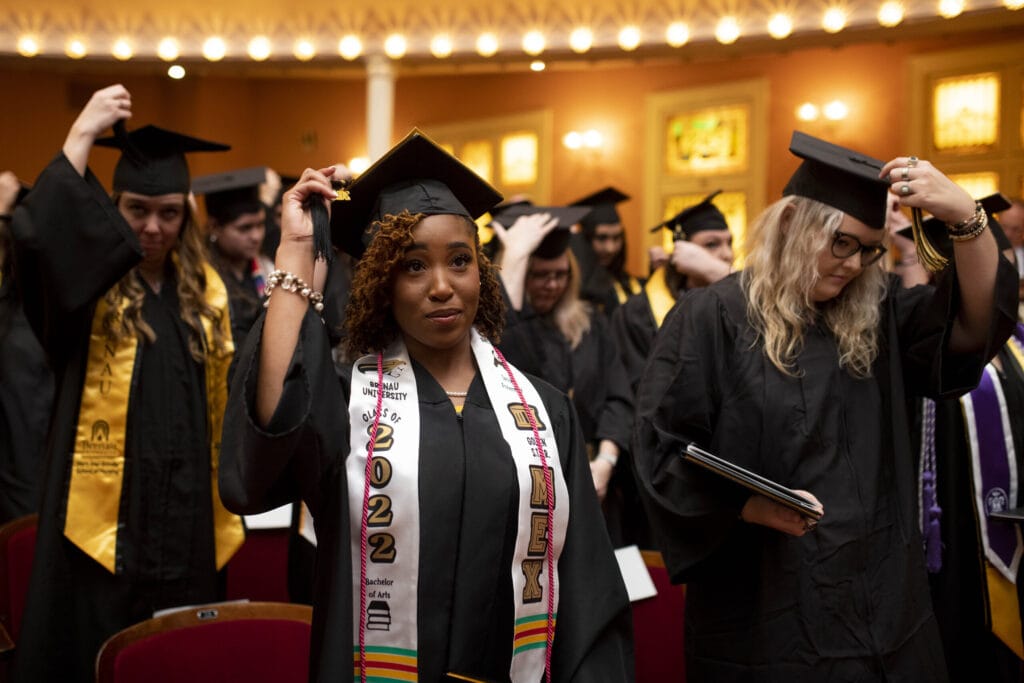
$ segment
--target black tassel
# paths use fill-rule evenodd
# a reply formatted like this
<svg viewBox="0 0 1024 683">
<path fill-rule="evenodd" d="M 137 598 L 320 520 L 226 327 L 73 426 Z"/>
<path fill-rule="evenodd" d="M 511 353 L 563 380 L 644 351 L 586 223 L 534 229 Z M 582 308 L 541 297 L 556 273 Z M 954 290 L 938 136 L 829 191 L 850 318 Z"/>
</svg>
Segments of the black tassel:
<svg viewBox="0 0 1024 683">
<path fill-rule="evenodd" d="M 306 206 L 310 212 L 313 225 L 313 243 L 315 259 L 324 259 L 329 266 L 335 258 L 332 247 L 330 221 L 327 209 L 320 195 L 315 195 L 306 200 Z"/>
</svg>

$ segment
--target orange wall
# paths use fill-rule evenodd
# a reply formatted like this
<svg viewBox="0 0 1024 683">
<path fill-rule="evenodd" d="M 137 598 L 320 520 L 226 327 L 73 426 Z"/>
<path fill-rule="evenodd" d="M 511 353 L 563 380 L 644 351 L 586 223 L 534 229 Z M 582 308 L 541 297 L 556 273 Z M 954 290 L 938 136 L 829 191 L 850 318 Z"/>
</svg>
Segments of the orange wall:
<svg viewBox="0 0 1024 683">
<path fill-rule="evenodd" d="M 635 198 L 620 207 L 632 243 L 642 244 L 641 209 L 646 94 L 755 78 L 766 78 L 770 85 L 767 198 L 777 197 L 797 162 L 786 150 L 790 133 L 796 127 L 884 159 L 909 151 L 899 142 L 908 133 L 906 65 L 910 55 L 987 42 L 984 34 L 963 34 L 939 40 L 862 45 L 766 53 L 747 57 L 627 68 L 600 68 L 475 75 L 401 77 L 397 80 L 394 134 L 397 140 L 415 125 L 429 125 L 548 109 L 552 110 L 556 142 L 568 131 L 597 127 L 606 133 L 610 146 L 601 157 L 586 162 L 557 142 L 553 149 L 552 201 L 566 202 L 611 183 Z M 192 165 L 194 175 L 266 163 L 284 173 L 295 173 L 307 166 L 343 161 L 365 153 L 365 83 L 361 80 L 287 79 L 192 76 L 178 83 L 156 75 L 135 75 L 121 79 L 133 94 L 134 124 L 154 123 L 234 145 L 231 153 L 195 155 Z M 56 152 L 80 105 L 69 92 L 84 93 L 111 82 L 113 77 L 84 72 L 48 70 L 45 62 L 20 61 L 5 77 L 6 92 L 20 94 L 0 107 L 0 127 L 4 132 L 0 168 L 8 168 L 31 180 Z M 839 124 L 798 124 L 793 111 L 805 100 L 824 102 L 838 97 L 850 104 L 851 118 Z M 116 154 L 97 150 L 92 167 L 104 182 L 110 177 Z M 630 267 L 638 272 L 644 267 L 641 249 L 632 249 Z"/>
</svg>

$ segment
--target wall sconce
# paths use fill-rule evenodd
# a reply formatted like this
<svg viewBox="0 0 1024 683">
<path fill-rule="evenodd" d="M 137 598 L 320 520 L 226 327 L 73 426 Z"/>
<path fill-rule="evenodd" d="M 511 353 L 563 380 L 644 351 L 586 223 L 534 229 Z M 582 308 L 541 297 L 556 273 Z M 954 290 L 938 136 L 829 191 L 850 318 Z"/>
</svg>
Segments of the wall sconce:
<svg viewBox="0 0 1024 683">
<path fill-rule="evenodd" d="M 571 131 L 563 137 L 563 145 L 570 150 L 589 149 L 593 150 L 600 149 L 604 143 L 603 135 L 595 129 L 591 129 L 583 132 L 577 131 Z"/>
<path fill-rule="evenodd" d="M 812 122 L 817 120 L 822 117 L 829 121 L 838 121 L 845 120 L 849 114 L 849 108 L 847 104 L 840 100 L 836 99 L 822 105 L 818 105 L 811 102 L 806 102 L 800 105 L 796 111 L 796 116 L 798 120 L 806 122 Z"/>
</svg>

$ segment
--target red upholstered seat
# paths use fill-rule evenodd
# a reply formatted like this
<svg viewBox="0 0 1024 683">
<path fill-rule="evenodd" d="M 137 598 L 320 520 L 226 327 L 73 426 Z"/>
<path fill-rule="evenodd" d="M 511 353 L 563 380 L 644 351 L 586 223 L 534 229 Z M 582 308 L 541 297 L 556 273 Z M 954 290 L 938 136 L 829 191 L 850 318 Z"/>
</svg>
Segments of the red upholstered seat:
<svg viewBox="0 0 1024 683">
<path fill-rule="evenodd" d="M 308 676 L 311 607 L 302 605 L 254 602 L 250 603 L 224 603 L 196 607 L 151 619 L 114 634 L 101 648 L 96 665 L 98 683 L 192 683 L 198 681 L 243 681 L 247 683 L 306 683 Z"/>
<path fill-rule="evenodd" d="M 24 611 L 35 548 L 36 534 L 38 519 L 37 515 L 29 515 L 9 522 L 0 527 L 0 624 L 9 634 L 15 643 L 20 632 L 21 619 Z"/>
<path fill-rule="evenodd" d="M 288 587 L 288 547 L 290 530 L 286 528 L 256 529 L 247 529 L 245 542 L 235 555 L 227 562 L 226 596 L 228 600 L 248 599 L 254 601 L 281 602 L 290 602 Z"/>
<path fill-rule="evenodd" d="M 660 553 L 652 551 L 642 551 L 643 558 L 658 593 L 653 597 L 632 603 L 635 644 L 636 683 L 680 683 L 686 680 L 684 650 L 685 586 L 672 585 Z"/>
</svg>

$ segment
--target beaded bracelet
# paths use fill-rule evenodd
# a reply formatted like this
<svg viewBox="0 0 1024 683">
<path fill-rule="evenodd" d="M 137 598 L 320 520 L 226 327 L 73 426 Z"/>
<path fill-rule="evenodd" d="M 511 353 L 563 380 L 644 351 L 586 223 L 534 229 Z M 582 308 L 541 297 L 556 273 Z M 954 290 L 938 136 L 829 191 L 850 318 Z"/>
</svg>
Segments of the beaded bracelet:
<svg viewBox="0 0 1024 683">
<path fill-rule="evenodd" d="M 270 297 L 274 289 L 278 287 L 284 290 L 295 293 L 307 299 L 317 313 L 322 313 L 324 306 L 322 292 L 315 291 L 300 278 L 289 272 L 283 271 L 278 269 L 269 274 L 266 279 L 264 308 L 269 305 Z"/>
<path fill-rule="evenodd" d="M 616 467 L 618 460 L 618 455 L 611 453 L 607 451 L 599 451 L 594 459 L 602 461 L 609 463 L 612 467 Z"/>
<path fill-rule="evenodd" d="M 974 213 L 968 218 L 955 224 L 947 224 L 947 233 L 950 239 L 954 241 L 967 241 L 978 237 L 988 226 L 988 216 L 980 202 L 978 202 Z"/>
</svg>

